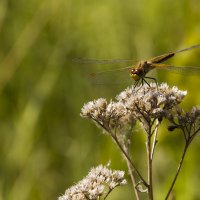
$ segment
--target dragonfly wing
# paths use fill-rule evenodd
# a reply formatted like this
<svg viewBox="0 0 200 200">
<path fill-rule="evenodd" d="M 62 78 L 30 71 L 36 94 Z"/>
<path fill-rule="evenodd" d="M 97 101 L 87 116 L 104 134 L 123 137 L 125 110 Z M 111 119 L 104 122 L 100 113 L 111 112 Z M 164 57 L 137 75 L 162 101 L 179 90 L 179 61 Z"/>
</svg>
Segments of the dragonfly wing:
<svg viewBox="0 0 200 200">
<path fill-rule="evenodd" d="M 163 68 L 174 73 L 183 74 L 192 75 L 196 75 L 196 76 L 200 75 L 200 67 L 186 66 L 175 66 L 171 67 Z"/>
<path fill-rule="evenodd" d="M 161 70 L 166 70 L 171 72 L 180 74 L 195 75 L 200 75 L 200 67 L 194 66 L 176 66 L 165 64 L 155 64 L 151 65 L 156 69 Z"/>
<path fill-rule="evenodd" d="M 133 83 L 133 81 L 130 76 L 130 70 L 133 68 L 131 67 L 126 67 L 128 68 L 118 69 L 117 69 L 106 71 L 101 72 L 93 73 L 90 74 L 89 77 L 90 82 L 96 85 L 111 85 L 126 84 Z"/>
<path fill-rule="evenodd" d="M 200 48 L 200 44 L 195 45 L 191 46 L 190 47 L 178 50 L 173 53 L 181 53 L 182 52 L 192 50 L 190 49 Z"/>
<path fill-rule="evenodd" d="M 115 63 L 113 64 L 118 63 L 131 63 L 135 62 L 133 63 L 137 62 L 131 59 L 88 59 L 80 58 L 76 58 L 72 60 L 74 61 L 73 62 L 79 63 L 82 64 L 111 64 Z"/>
</svg>

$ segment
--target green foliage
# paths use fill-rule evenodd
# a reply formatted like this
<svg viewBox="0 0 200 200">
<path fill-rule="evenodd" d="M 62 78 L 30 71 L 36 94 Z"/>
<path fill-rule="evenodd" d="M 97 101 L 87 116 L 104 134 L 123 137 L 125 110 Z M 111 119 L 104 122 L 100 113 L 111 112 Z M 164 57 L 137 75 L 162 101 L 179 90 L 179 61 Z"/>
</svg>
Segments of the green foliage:
<svg viewBox="0 0 200 200">
<path fill-rule="evenodd" d="M 115 169 L 124 169 L 124 163 L 116 148 L 106 136 L 100 134 L 99 130 L 87 121 L 78 116 L 83 103 L 96 97 L 114 97 L 119 91 L 118 85 L 106 85 L 99 86 L 91 84 L 85 75 L 96 70 L 103 70 L 116 65 L 104 66 L 82 65 L 72 62 L 73 58 L 81 57 L 98 59 L 115 58 L 145 59 L 155 55 L 200 43 L 199 37 L 200 17 L 199 8 L 200 4 L 198 0 L 187 1 L 155 0 L 151 1 L 145 0 L 104 0 L 100 1 L 82 0 L 33 1 L 17 0 L 0 0 L 0 7 L 0 107 L 0 156 L 1 160 L 0 167 L 0 199 L 12 200 L 16 198 L 22 200 L 28 199 L 32 200 L 55 199 L 68 187 L 82 178 L 93 165 L 106 164 L 110 159 Z M 198 191 L 199 161 L 199 142 L 190 149 L 185 167 L 181 173 L 180 179 L 175 188 L 177 199 L 199 199 L 200 195 Z M 159 77 L 161 81 L 167 81 L 172 85 L 177 85 L 181 89 L 189 91 L 185 105 L 188 109 L 192 105 L 199 104 L 199 76 L 192 77 L 172 75 L 166 73 Z M 195 50 L 191 52 L 186 52 L 179 58 L 172 60 L 177 65 L 199 65 L 200 51 Z M 176 168 L 176 161 L 174 157 L 174 151 L 170 150 L 170 144 L 164 145 L 160 163 Z M 131 189 L 120 190 L 118 195 L 116 189 L 113 199 L 122 199 L 123 195 L 127 199 L 132 199 Z M 158 176 L 161 196 L 165 191 L 166 185 L 162 185 L 170 175 L 170 170 L 168 174 Z"/>
</svg>

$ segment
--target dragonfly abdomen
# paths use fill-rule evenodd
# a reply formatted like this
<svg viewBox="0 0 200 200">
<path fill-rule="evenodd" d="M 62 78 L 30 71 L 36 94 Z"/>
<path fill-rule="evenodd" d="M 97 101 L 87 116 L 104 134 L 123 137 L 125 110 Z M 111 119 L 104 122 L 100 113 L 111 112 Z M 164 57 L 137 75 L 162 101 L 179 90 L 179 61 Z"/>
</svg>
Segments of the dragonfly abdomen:
<svg viewBox="0 0 200 200">
<path fill-rule="evenodd" d="M 151 59 L 150 60 L 151 63 L 161 63 L 167 60 L 175 55 L 175 53 L 173 52 L 169 52 L 171 53 L 166 53 L 166 54 L 155 57 Z"/>
</svg>

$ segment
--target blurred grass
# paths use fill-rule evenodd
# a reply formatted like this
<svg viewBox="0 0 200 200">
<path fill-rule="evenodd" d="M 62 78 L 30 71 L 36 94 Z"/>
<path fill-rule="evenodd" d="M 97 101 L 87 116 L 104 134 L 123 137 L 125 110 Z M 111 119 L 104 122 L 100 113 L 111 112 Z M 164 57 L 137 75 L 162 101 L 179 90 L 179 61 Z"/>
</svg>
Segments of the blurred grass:
<svg viewBox="0 0 200 200">
<path fill-rule="evenodd" d="M 122 2 L 118 0 L 100 1 L 66 0 L 51 1 L 0 0 L 0 7 L 0 142 L 1 147 L 0 154 L 1 161 L 0 166 L 0 199 L 12 200 L 17 198 L 21 200 L 30 199 L 56 199 L 65 189 L 79 180 L 86 175 L 91 166 L 95 166 L 101 163 L 105 164 L 112 159 L 112 167 L 118 169 L 126 169 L 125 164 L 111 140 L 92 124 L 79 116 L 80 109 L 84 103 L 96 97 L 114 98 L 119 89 L 114 87 L 105 86 L 98 87 L 90 84 L 84 74 L 96 71 L 95 66 L 86 66 L 71 62 L 73 58 L 81 57 L 98 59 L 105 58 L 145 59 L 165 52 L 200 43 L 200 15 L 199 10 L 200 2 L 196 0 L 173 1 L 169 0 L 127 0 Z M 188 153 L 185 164 L 175 188 L 177 199 L 200 199 L 198 188 L 200 181 L 200 173 L 199 168 L 200 162 L 198 154 L 199 148 L 198 138 Z M 168 176 L 172 174 L 179 158 L 174 154 L 174 148 L 180 151 L 181 145 L 177 143 L 170 143 L 170 139 L 165 139 L 169 135 L 164 135 L 162 139 L 163 146 L 159 145 L 160 151 L 155 162 L 158 182 L 157 199 L 162 199 L 169 184 Z M 188 96 L 183 105 L 187 108 L 199 103 L 199 76 L 191 77 L 164 74 L 159 77 L 159 81 L 166 81 L 171 85 L 177 85 L 181 89 L 188 90 Z M 179 65 L 192 65 L 199 66 L 199 50 L 194 50 L 172 60 L 172 63 Z M 125 185 L 125 189 L 117 189 L 110 199 L 133 199 L 130 187 Z M 140 149 L 133 151 L 139 165 L 142 166 L 140 147 L 143 140 L 139 139 L 133 143 Z"/>
</svg>

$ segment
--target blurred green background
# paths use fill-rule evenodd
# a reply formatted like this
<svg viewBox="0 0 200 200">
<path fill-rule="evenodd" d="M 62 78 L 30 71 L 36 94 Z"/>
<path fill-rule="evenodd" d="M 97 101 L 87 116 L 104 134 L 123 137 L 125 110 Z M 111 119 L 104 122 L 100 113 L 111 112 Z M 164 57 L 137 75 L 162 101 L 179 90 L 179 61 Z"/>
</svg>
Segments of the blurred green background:
<svg viewBox="0 0 200 200">
<path fill-rule="evenodd" d="M 104 85 L 98 86 L 90 83 L 86 75 L 94 71 L 112 68 L 117 66 L 108 66 L 82 65 L 71 61 L 76 57 L 103 59 L 107 58 L 144 59 L 170 51 L 200 43 L 200 0 L 184 0 L 180 1 L 170 0 L 103 0 L 99 1 L 87 0 L 28 0 L 0 0 L 0 7 L 0 147 L 0 199 L 12 200 L 16 199 L 25 200 L 56 199 L 69 187 L 81 179 L 86 175 L 90 167 L 106 163 L 111 160 L 111 168 L 127 170 L 124 161 L 110 138 L 102 134 L 100 130 L 93 124 L 79 116 L 80 110 L 84 103 L 98 97 L 114 98 L 117 93 L 129 85 Z M 177 165 L 182 146 L 178 134 L 167 134 L 164 130 L 158 147 L 159 151 L 155 156 L 155 187 L 156 199 L 163 199 Z M 200 142 L 198 136 L 186 156 L 185 163 L 174 189 L 177 199 L 185 200 L 189 199 L 196 200 L 200 199 L 199 185 L 200 181 Z M 169 72 L 159 75 L 159 81 L 166 81 L 171 85 L 178 85 L 179 89 L 188 90 L 188 94 L 183 104 L 184 109 L 200 103 L 199 84 L 199 76 L 173 75 Z M 170 62 L 177 65 L 189 65 L 200 66 L 200 49 L 178 55 Z M 110 199 L 134 199 L 130 185 L 117 189 L 111 194 Z M 142 169 L 146 167 L 145 159 L 141 159 L 141 150 L 142 140 L 138 135 L 139 139 L 132 142 L 135 146 L 134 153 L 138 165 Z"/>
</svg>

